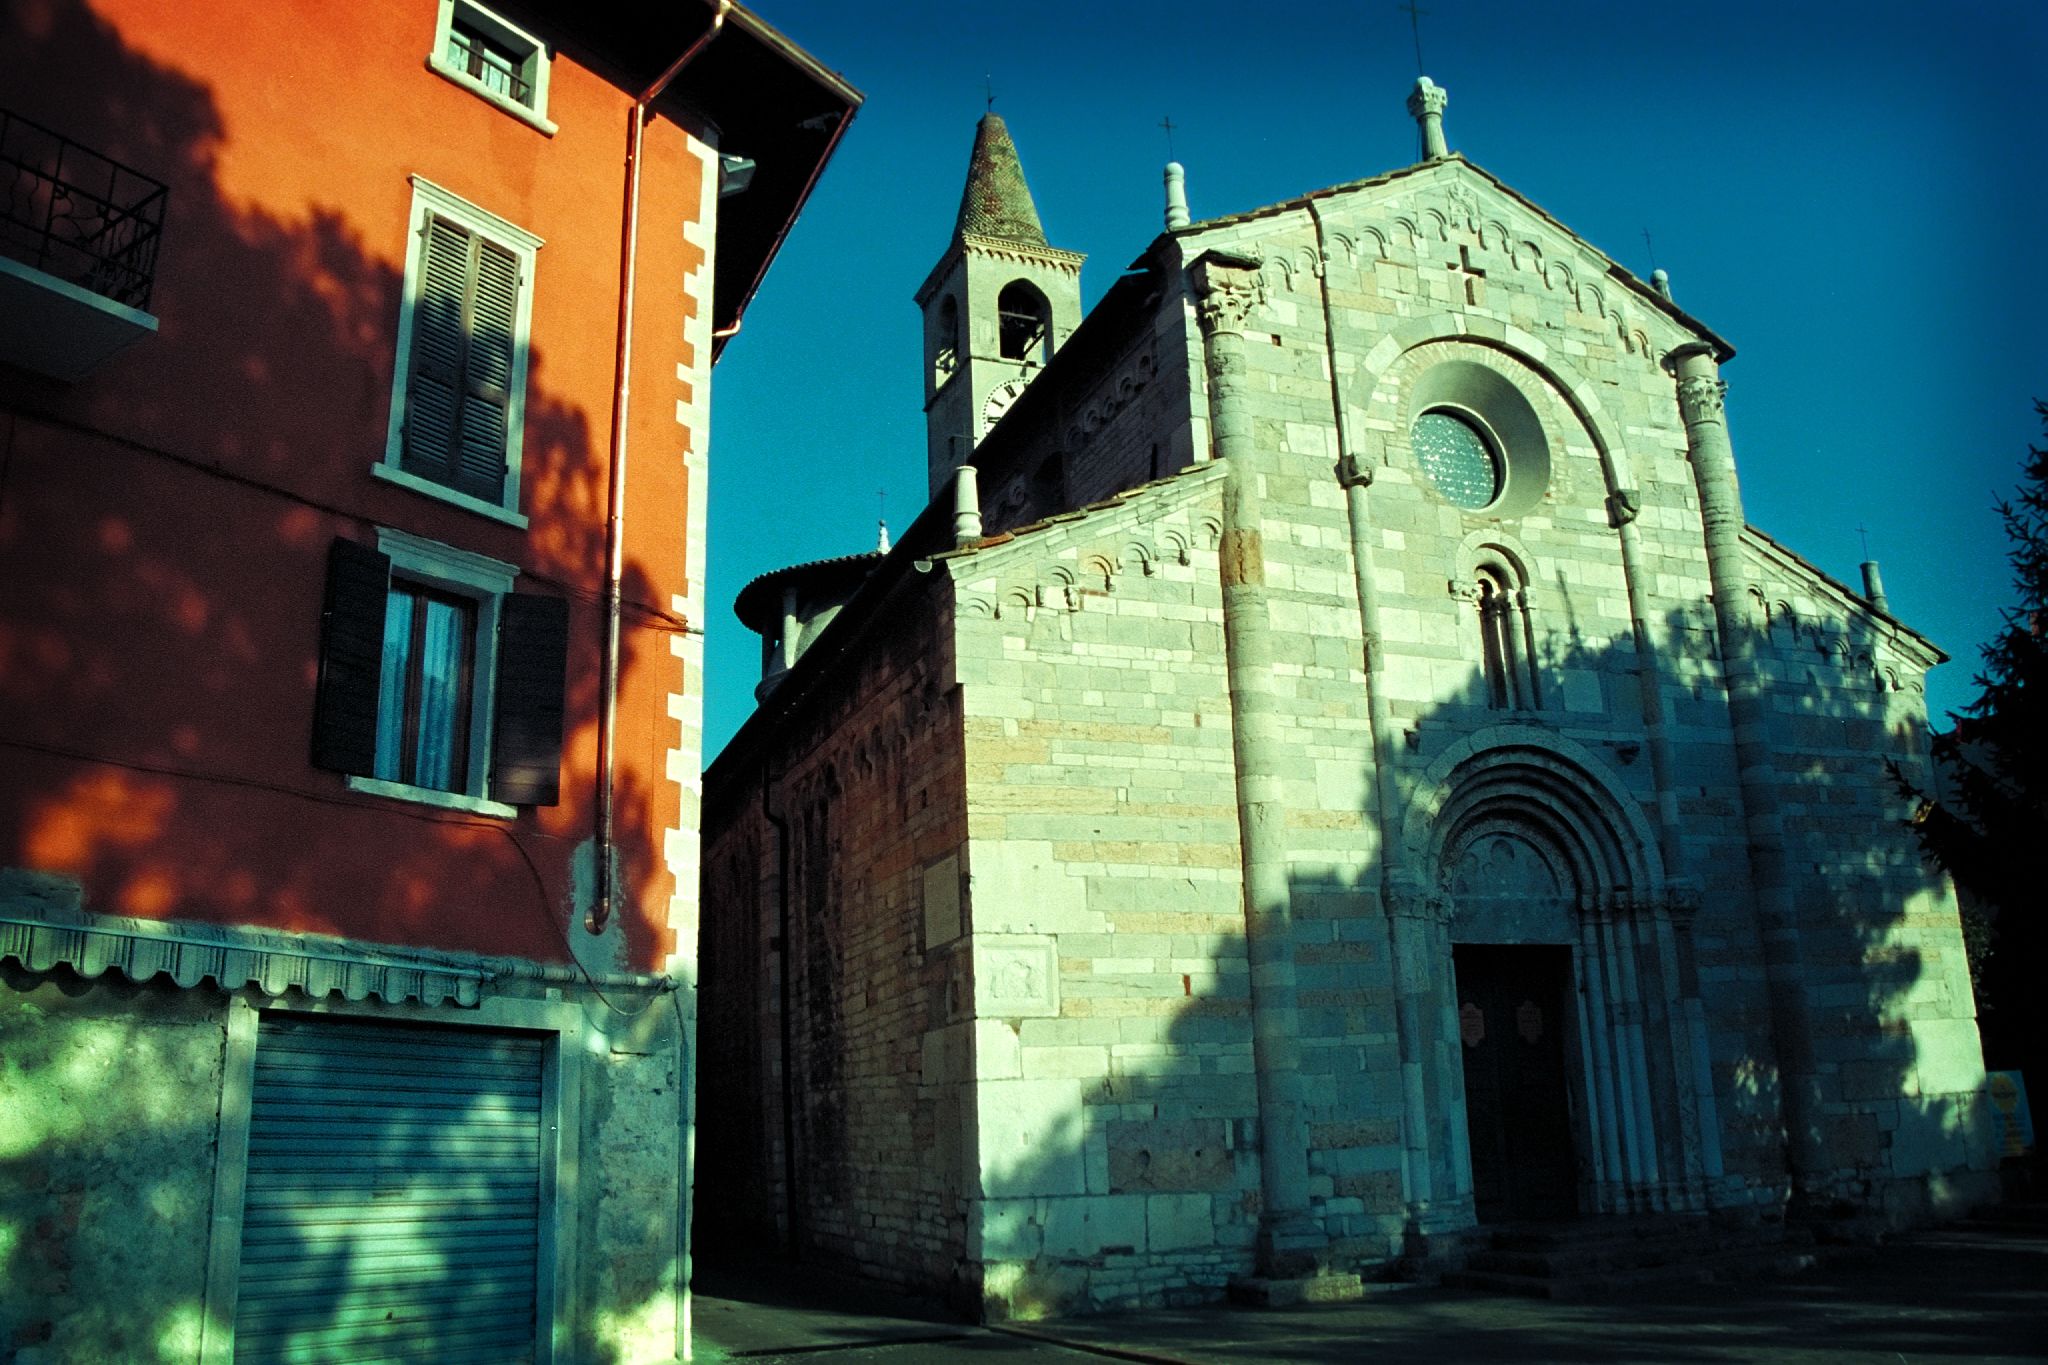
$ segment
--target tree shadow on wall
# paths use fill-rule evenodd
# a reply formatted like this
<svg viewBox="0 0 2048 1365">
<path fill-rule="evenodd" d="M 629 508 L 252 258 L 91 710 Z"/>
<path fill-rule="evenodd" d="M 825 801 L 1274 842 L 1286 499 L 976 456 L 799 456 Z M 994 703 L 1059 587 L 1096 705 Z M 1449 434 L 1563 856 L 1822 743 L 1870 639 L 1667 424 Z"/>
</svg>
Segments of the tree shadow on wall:
<svg viewBox="0 0 2048 1365">
<path fill-rule="evenodd" d="M 1449 892 L 1449 940 L 1487 942 L 1484 870 L 1456 859 L 1523 830 L 1582 819 L 1566 787 L 1487 796 L 1479 786 L 1487 757 L 1461 742 L 1481 727 L 1502 726 L 1497 742 L 1564 740 L 1565 767 L 1584 766 L 1643 817 L 1633 836 L 1660 866 L 1664 886 L 1590 885 L 1560 857 L 1546 887 L 1582 904 L 1587 893 L 1628 904 L 1659 895 L 1673 906 L 1675 958 L 1659 966 L 1653 936 L 1639 925 L 1638 961 L 1645 984 L 1662 974 L 1679 993 L 1702 1000 L 1726 1178 L 1764 1204 L 1784 1187 L 1787 1143 L 1813 1151 L 1819 1170 L 1801 1179 L 1801 1206 L 1866 1205 L 1911 1218 L 1958 1196 L 1952 1180 L 1984 1162 L 1982 1073 L 1952 892 L 1920 862 L 1903 822 L 1909 810 L 1886 779 L 1886 761 L 1925 765 L 1924 705 L 1908 666 L 1891 663 L 1870 620 L 1798 622 L 1784 603 L 1752 602 L 1751 624 L 1766 682 L 1768 771 L 1776 787 L 1796 942 L 1784 976 L 1797 981 L 1811 1056 L 1783 1041 L 1764 965 L 1769 934 L 1754 905 L 1752 868 L 1714 621 L 1708 608 L 1670 612 L 1651 628 L 1670 722 L 1673 829 L 1660 831 L 1655 752 L 1641 723 L 1641 655 L 1625 627 L 1606 640 L 1582 633 L 1568 583 L 1556 591 L 1564 623 L 1530 667 L 1543 706 L 1504 710 L 1488 673 L 1476 669 L 1460 697 L 1397 718 L 1395 789 L 1418 883 Z M 1783 1065 L 1807 1071 L 1806 1133 L 1790 1133 Z M 1565 822 L 1508 809 L 1514 799 L 1554 804 Z"/>
<path fill-rule="evenodd" d="M 939 1108 L 944 1086 L 919 1084 L 964 986 L 941 970 L 898 985 L 912 1020 L 887 1056 L 854 1047 L 829 1011 L 794 1019 L 796 1033 L 833 1053 L 839 1081 L 797 1104 L 829 1108 L 857 1102 L 863 1085 L 917 1097 L 943 1124 L 932 1158 L 956 1151 L 980 1164 L 946 1211 L 970 1255 L 1031 1267 L 1029 1288 L 1013 1275 L 1013 1312 L 1115 1305 L 1117 1292 L 1090 1298 L 1089 1278 L 1154 1263 L 1174 1268 L 1149 1282 L 1156 1297 L 1213 1295 L 1226 1275 L 1250 1269 L 1259 1208 L 1258 1135 L 1241 911 L 1191 863 L 1189 879 L 1106 915 L 1100 943 L 1059 933 L 1063 989 L 1057 1017 L 987 1017 L 1017 1037 L 1019 1070 L 962 1077 L 957 1094 L 1018 1086 L 1022 1104 L 980 1108 L 1005 1131 L 982 1132 L 972 1103 Z M 1673 741 L 1674 843 L 1683 861 L 1660 869 L 1659 807 L 1632 637 L 1590 638 L 1574 624 L 1568 587 L 1558 628 L 1532 663 L 1535 706 L 1502 708 L 1482 667 L 1446 663 L 1464 679 L 1432 702 L 1395 703 L 1391 796 L 1416 889 L 1434 894 L 1458 887 L 1457 857 L 1479 839 L 1579 821 L 1593 847 L 1565 848 L 1543 833 L 1558 879 L 1548 892 L 1575 914 L 1581 897 L 1631 916 L 1673 892 L 1682 930 L 1668 943 L 1649 930 L 1623 955 L 1701 1004 L 1723 1171 L 1705 1182 L 1713 1200 L 1778 1207 L 1785 1194 L 1788 1133 L 1715 629 L 1711 617 L 1675 612 L 1653 625 Z M 1883 1189 L 1891 1166 L 1934 1170 L 1931 1193 L 1976 1159 L 1982 1119 L 1967 1043 L 1969 1005 L 1950 899 L 1914 853 L 1883 763 L 1925 753 L 1913 716 L 1861 628 L 1783 633 L 1767 650 L 1773 743 L 1814 1050 L 1813 1142 L 1825 1158 L 1814 1201 L 1895 1199 L 1903 1215 L 1916 1199 Z M 1371 770 L 1351 769 L 1358 804 L 1290 827 L 1301 1069 L 1312 1188 L 1340 1254 L 1369 1264 L 1397 1254 L 1402 1228 L 1400 1049 L 1387 921 L 1381 915 Z M 782 1175 L 769 971 L 777 945 L 759 920 L 718 930 L 720 904 L 755 904 L 772 852 L 745 841 L 706 877 L 706 1053 L 732 1034 L 723 1102 L 706 1104 L 705 1150 L 734 1229 L 769 1247 L 789 1236 L 775 1213 Z M 833 1000 L 858 1000 L 878 986 L 842 948 L 915 917 L 915 899 L 836 902 L 822 922 L 834 948 Z M 799 1257 L 936 1289 L 947 1278 L 877 1230 L 831 1245 L 797 1236 Z M 1437 1187 L 1449 1187 L 1463 1079 L 1455 1064 L 1430 1085 Z M 845 717 L 791 750 L 834 762 L 887 729 Z M 1452 915 L 1442 944 L 1515 940 L 1473 925 L 1484 879 L 1438 901 Z M 1434 961 L 1429 1044 L 1457 1053 L 1451 960 Z M 1550 786 L 1462 786 L 1504 753 L 1523 750 Z M 1184 849 L 1237 832 L 1227 806 L 1228 834 L 1216 834 L 1217 810 L 1167 816 L 1161 841 Z M 826 881 L 858 888 L 876 875 L 857 841 L 828 850 Z M 1680 1123 L 1674 1091 L 1660 1091 L 1645 1117 L 1668 1132 Z M 850 1165 L 833 1200 L 860 1212 L 862 1169 Z M 1573 784 L 1600 792 L 1616 816 L 1601 830 Z M 1094 836 L 1116 842 L 1127 805 L 1105 807 Z M 1030 1106 L 1031 1080 L 1064 1083 L 1064 1099 Z M 1668 1053 L 1645 1069 L 1660 1084 L 1688 1060 Z M 800 1125 L 793 1167 L 801 1180 L 813 1161 Z M 1214 1245 L 1237 1249 L 1228 1271 L 1201 1259 Z M 1280 644 L 1311 671 L 1316 641 Z M 1570 880 L 1596 858 L 1607 859 L 1606 880 Z M 1306 681 L 1293 706 L 1310 716 L 1318 699 Z M 1161 728 L 1150 742 L 1170 754 L 1176 737 Z M 1123 1021 L 1166 1020 L 1156 1035 Z M 978 881 L 978 905 L 1003 888 Z M 1091 1223 L 1071 1215 L 1086 1194 Z M 1329 686 L 1356 696 L 1338 671 Z M 1094 873 L 1091 897 L 1113 879 Z"/>
<path fill-rule="evenodd" d="M 373 214 L 347 199 L 359 162 L 332 162 L 319 139 L 288 148 L 207 82 L 203 42 L 189 68 L 161 60 L 83 5 L 32 1 L 0 14 L 0 85 L 10 109 L 170 186 L 153 307 L 161 330 L 68 389 L 12 370 L 0 375 L 0 814 L 0 868 L 30 868 L 97 913 L 255 926 L 561 963 L 580 930 L 572 864 L 591 829 L 610 396 L 555 388 L 569 344 L 536 336 L 529 359 L 520 500 L 536 524 L 525 532 L 377 480 L 392 392 L 403 264 L 370 244 L 396 242 L 409 189 L 396 169 Z M 328 545 L 338 537 L 375 545 L 378 527 L 397 528 L 518 565 L 521 590 L 567 597 L 571 611 L 561 803 L 498 821 L 360 794 L 308 763 Z M 147 1099 L 90 1123 L 47 1122 L 10 1153 L 0 1257 L 0 1350 L 35 1341 L 96 1305 L 135 1302 L 146 1267 L 122 1261 L 118 1218 L 73 1217 L 78 1209 L 149 1208 L 202 1250 L 212 1188 L 166 1195 L 171 1149 L 211 1170 L 208 1078 L 172 1067 Z M 210 984 L 182 993 L 9 969 L 10 997 L 56 989 L 97 1037 L 9 1035 L 10 1082 L 37 1076 L 38 1103 L 71 1104 L 62 1076 L 90 1089 L 100 1037 L 120 1055 L 153 1056 L 155 1021 L 203 1000 L 217 1034 L 223 996 Z M 658 785 L 675 720 L 622 730 L 616 803 L 627 928 L 643 961 L 672 949 L 662 829 L 676 796 Z M 621 688 L 639 698 L 679 690 L 666 585 L 637 560 L 626 566 Z M 162 1343 L 189 1334 L 196 1298 L 140 1293 Z M 640 1293 L 590 1307 L 586 1323 L 643 1313 Z M 169 1346 L 137 1341 L 90 1349 L 144 1360 Z M 596 1341 L 579 1358 L 604 1359 L 610 1345 Z"/>
</svg>

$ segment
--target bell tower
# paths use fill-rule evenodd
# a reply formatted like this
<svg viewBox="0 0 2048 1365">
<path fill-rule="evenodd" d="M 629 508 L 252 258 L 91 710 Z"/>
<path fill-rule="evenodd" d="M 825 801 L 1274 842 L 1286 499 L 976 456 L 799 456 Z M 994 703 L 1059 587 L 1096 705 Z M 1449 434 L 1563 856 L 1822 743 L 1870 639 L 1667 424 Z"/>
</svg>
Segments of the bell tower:
<svg viewBox="0 0 2048 1365">
<path fill-rule="evenodd" d="M 933 497 L 1081 322 L 1079 275 L 1084 255 L 1049 247 L 1023 173 L 1017 152 L 1002 118 L 990 111 L 978 123 L 955 228 L 947 248 L 915 297 L 923 313 L 929 486 Z"/>
</svg>

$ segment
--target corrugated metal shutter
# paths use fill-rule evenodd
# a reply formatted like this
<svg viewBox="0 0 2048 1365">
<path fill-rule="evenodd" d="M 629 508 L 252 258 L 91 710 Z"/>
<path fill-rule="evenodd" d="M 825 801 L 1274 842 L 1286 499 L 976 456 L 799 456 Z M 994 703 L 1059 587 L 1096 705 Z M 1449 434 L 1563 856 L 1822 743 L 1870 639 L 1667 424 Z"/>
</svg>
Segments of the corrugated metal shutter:
<svg viewBox="0 0 2048 1365">
<path fill-rule="evenodd" d="M 256 1049 L 234 1355 L 236 1362 L 531 1361 L 534 1355 L 541 1247 L 544 1039 L 478 1030 L 346 1022 L 272 1012 L 262 1017 Z"/>
</svg>

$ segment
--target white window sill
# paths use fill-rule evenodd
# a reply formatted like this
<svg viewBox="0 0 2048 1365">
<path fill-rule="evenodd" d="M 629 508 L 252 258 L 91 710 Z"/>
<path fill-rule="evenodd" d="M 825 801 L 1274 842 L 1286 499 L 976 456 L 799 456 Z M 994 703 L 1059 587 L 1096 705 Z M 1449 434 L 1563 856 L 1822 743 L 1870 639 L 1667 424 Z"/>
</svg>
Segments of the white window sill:
<svg viewBox="0 0 2048 1365">
<path fill-rule="evenodd" d="M 427 64 L 431 70 L 503 111 L 551 137 L 558 131 L 558 125 L 538 112 L 488 87 L 460 68 L 448 63 L 437 54 L 428 57 Z"/>
<path fill-rule="evenodd" d="M 515 818 L 519 812 L 515 806 L 485 798 L 459 793 L 418 787 L 400 782 L 350 775 L 346 779 L 349 789 L 371 795 L 505 819 Z"/>
<path fill-rule="evenodd" d="M 379 463 L 372 466 L 373 476 L 418 493 L 441 500 L 473 513 L 524 530 L 530 522 L 524 515 L 414 474 L 391 464 Z"/>
</svg>

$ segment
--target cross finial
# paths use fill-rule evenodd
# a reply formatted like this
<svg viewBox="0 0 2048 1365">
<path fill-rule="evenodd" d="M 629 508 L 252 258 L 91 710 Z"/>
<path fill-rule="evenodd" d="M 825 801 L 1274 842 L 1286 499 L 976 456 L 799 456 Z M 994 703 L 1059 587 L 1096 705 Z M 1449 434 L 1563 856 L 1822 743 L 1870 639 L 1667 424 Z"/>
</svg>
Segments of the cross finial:
<svg viewBox="0 0 2048 1365">
<path fill-rule="evenodd" d="M 1175 128 L 1169 114 L 1162 119 L 1159 125 L 1165 132 L 1169 150 L 1169 160 L 1176 160 L 1174 153 L 1173 133 Z"/>
<path fill-rule="evenodd" d="M 1863 557 L 1866 561 L 1870 558 L 1867 528 L 1860 523 L 1856 529 L 1861 539 Z"/>
<path fill-rule="evenodd" d="M 992 73 L 985 76 L 986 96 L 986 108 L 988 112 L 992 112 L 995 97 L 993 92 L 992 75 Z"/>
<path fill-rule="evenodd" d="M 1409 14 L 1413 37 L 1418 75 L 1424 74 L 1424 66 L 1419 31 L 1419 18 L 1430 11 L 1420 8 L 1416 0 L 1406 0 L 1395 7 Z"/>
<path fill-rule="evenodd" d="M 1651 233 L 1646 226 L 1642 232 L 1653 273 L 1656 268 L 1656 261 Z"/>
</svg>

